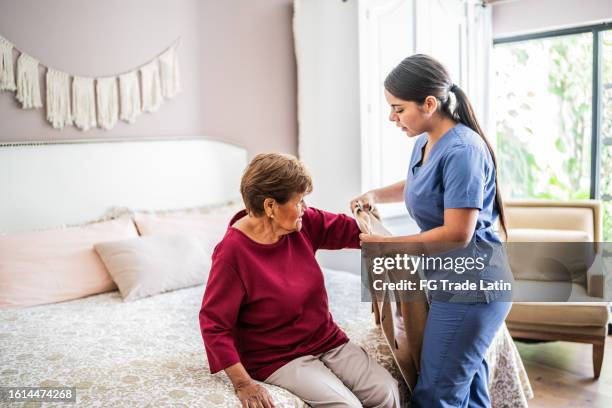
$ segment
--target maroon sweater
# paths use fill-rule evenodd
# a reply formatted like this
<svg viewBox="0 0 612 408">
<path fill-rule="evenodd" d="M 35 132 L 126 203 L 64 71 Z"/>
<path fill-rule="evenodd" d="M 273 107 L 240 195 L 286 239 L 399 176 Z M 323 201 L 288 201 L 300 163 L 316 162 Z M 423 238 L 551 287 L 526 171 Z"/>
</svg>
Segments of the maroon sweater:
<svg viewBox="0 0 612 408">
<path fill-rule="evenodd" d="M 200 326 L 211 373 L 215 373 L 238 362 L 242 363 L 252 378 L 262 381 L 283 365 L 301 356 L 326 352 L 347 342 L 349 337 L 334 323 L 328 307 L 328 300 L 322 272 L 315 258 L 316 249 L 359 248 L 359 230 L 355 220 L 345 215 L 337 215 L 309 207 L 302 216 L 302 230 L 285 235 L 275 244 L 261 244 L 254 241 L 241 231 L 231 225 L 246 214 L 244 210 L 236 214 L 231 220 L 224 238 L 215 248 L 212 258 L 212 266 L 207 283 L 199 316 Z"/>
</svg>

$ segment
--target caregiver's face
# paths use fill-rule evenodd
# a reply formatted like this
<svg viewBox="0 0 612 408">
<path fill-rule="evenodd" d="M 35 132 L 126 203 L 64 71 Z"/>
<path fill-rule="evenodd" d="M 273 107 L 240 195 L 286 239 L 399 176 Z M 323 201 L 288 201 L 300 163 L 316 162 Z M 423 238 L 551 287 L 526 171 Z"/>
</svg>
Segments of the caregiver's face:
<svg viewBox="0 0 612 408">
<path fill-rule="evenodd" d="M 300 231 L 302 227 L 302 217 L 307 207 L 304 201 L 304 193 L 294 193 L 289 201 L 283 204 L 277 204 L 274 219 L 278 226 L 284 230 L 289 232 Z"/>
<path fill-rule="evenodd" d="M 407 101 L 397 98 L 385 89 L 384 93 L 385 97 L 391 108 L 390 113 L 389 120 L 393 122 L 405 132 L 410 137 L 419 135 L 427 131 L 427 124 L 431 115 L 424 107 L 413 101 Z"/>
</svg>

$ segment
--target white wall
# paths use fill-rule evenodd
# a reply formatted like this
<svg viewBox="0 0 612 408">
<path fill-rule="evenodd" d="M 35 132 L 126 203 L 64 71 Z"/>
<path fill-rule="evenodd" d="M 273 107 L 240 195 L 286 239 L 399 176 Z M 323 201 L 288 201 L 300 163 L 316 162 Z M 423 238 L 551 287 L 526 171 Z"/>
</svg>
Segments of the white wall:
<svg viewBox="0 0 612 408">
<path fill-rule="evenodd" d="M 298 111 L 299 131 L 298 151 L 300 158 L 311 172 L 315 189 L 307 199 L 310 205 L 334 212 L 348 212 L 350 200 L 361 192 L 359 100 L 359 73 L 357 4 L 353 2 L 318 0 L 296 0 L 295 5 L 294 30 L 296 49 L 298 80 L 300 84 L 298 92 Z"/>
<path fill-rule="evenodd" d="M 503 0 L 493 3 L 493 31 L 494 39 L 514 35 L 586 25 L 599 22 L 612 20 L 612 0 Z"/>
<path fill-rule="evenodd" d="M 480 63 L 475 54 L 468 52 L 469 43 L 480 50 L 486 48 L 475 40 L 477 36 L 485 44 L 491 44 L 484 29 L 489 16 L 470 0 L 355 0 L 344 2 L 337 0 L 295 0 L 294 28 L 298 74 L 298 89 L 299 155 L 312 172 L 315 190 L 307 199 L 310 205 L 336 212 L 347 212 L 349 200 L 363 191 L 397 181 L 404 177 L 414 141 L 406 138 L 388 119 L 389 107 L 384 99 L 383 82 L 389 71 L 405 57 L 417 51 L 433 55 L 448 65 L 453 74 L 453 80 L 473 95 L 483 90 L 470 85 L 469 70 Z M 418 232 L 418 227 L 408 216 L 403 204 L 379 206 L 385 222 L 393 233 L 410 234 Z M 350 271 L 359 267 L 358 250 L 317 254 L 321 265 Z M 478 83 L 483 83 L 484 70 L 472 72 Z M 452 38 L 454 42 L 433 40 L 436 38 Z"/>
</svg>

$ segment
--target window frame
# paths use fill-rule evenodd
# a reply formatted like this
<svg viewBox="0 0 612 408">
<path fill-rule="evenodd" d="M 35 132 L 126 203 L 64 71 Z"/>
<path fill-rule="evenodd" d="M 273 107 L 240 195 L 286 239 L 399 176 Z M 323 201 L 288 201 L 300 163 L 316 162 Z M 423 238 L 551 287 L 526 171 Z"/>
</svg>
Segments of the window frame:
<svg viewBox="0 0 612 408">
<path fill-rule="evenodd" d="M 519 35 L 493 39 L 493 46 L 503 44 L 514 43 L 547 38 L 578 34 L 591 33 L 593 41 L 593 54 L 592 59 L 593 65 L 592 82 L 592 117 L 591 150 L 590 191 L 590 199 L 600 199 L 600 172 L 602 135 L 601 134 L 601 90 L 600 88 L 602 76 L 602 50 L 601 33 L 612 29 L 612 21 L 591 25 Z"/>
</svg>

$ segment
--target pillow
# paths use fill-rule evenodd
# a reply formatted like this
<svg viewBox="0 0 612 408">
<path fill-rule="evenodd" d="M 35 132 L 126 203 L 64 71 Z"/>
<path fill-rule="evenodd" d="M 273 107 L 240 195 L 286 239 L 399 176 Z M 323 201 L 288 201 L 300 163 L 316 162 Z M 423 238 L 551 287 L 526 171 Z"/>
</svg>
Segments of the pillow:
<svg viewBox="0 0 612 408">
<path fill-rule="evenodd" d="M 589 243 L 590 237 L 588 232 L 577 230 L 544 229 L 528 228 L 508 228 L 507 250 L 509 261 L 514 277 L 518 279 L 545 281 L 580 282 L 585 280 L 586 272 L 594 258 L 594 246 Z"/>
<path fill-rule="evenodd" d="M 123 218 L 115 220 L 75 227 L 41 231 L 10 234 L 0 236 L 0 308 L 29 306 L 63 301 L 114 290 L 116 286 L 93 248 L 94 243 L 137 237 L 138 233 L 131 219 Z"/>
<path fill-rule="evenodd" d="M 592 241 L 588 232 L 579 230 L 542 229 L 530 228 L 510 228 L 507 232 L 508 235 L 507 242 L 526 242 L 530 243 L 539 242 L 588 242 Z"/>
<path fill-rule="evenodd" d="M 182 233 L 188 233 L 196 235 L 200 241 L 204 250 L 211 256 L 215 246 L 221 241 L 227 230 L 229 222 L 234 214 L 229 212 L 221 214 L 196 214 L 192 215 L 178 214 L 170 214 L 161 216 L 141 213 L 135 214 L 134 221 L 141 236 L 162 235 Z"/>
<path fill-rule="evenodd" d="M 230 201 L 214 204 L 210 204 L 201 206 L 177 209 L 161 210 L 135 210 L 128 207 L 109 207 L 99 219 L 87 222 L 87 224 L 115 219 L 125 217 L 133 217 L 136 213 L 162 216 L 183 215 L 217 214 L 235 214 L 244 207 L 241 200 L 235 199 Z"/>
<path fill-rule="evenodd" d="M 210 257 L 204 250 L 196 237 L 189 234 L 177 234 L 173 235 L 157 235 L 113 242 L 98 243 L 94 247 L 117 285 L 125 301 L 131 301 L 164 292 L 201 284 L 207 279 L 211 264 Z"/>
</svg>

